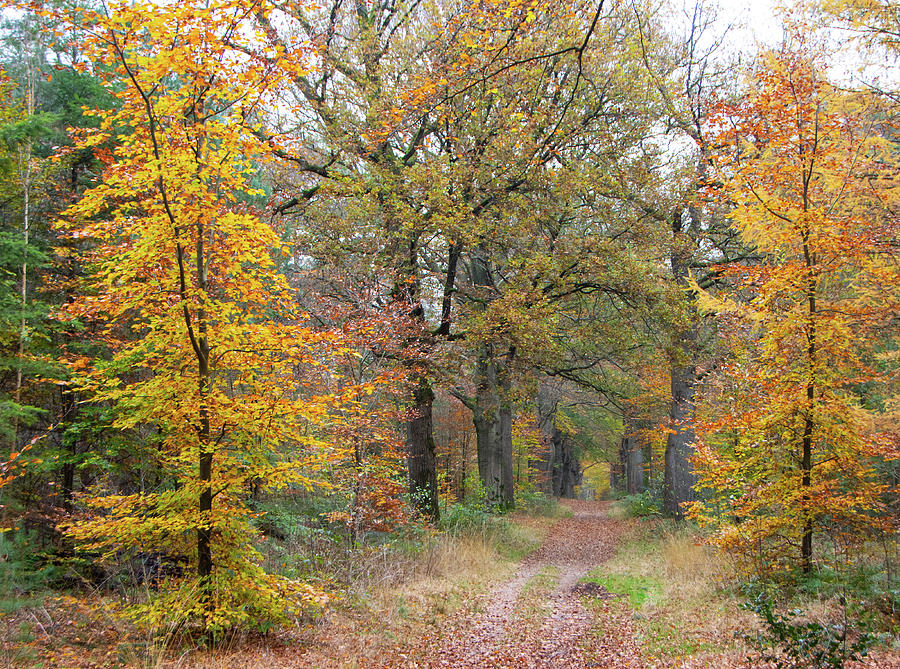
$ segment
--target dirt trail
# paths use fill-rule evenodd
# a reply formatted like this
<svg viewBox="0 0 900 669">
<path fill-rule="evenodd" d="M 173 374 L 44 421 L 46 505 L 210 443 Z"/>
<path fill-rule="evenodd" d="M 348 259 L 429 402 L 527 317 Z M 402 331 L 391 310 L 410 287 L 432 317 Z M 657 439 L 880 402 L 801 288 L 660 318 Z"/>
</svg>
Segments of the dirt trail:
<svg viewBox="0 0 900 669">
<path fill-rule="evenodd" d="M 612 556 L 622 528 L 621 521 L 610 519 L 606 513 L 609 502 L 565 501 L 573 510 L 573 516 L 559 521 L 552 527 L 543 545 L 524 560 L 514 576 L 491 593 L 483 612 L 461 616 L 451 622 L 441 637 L 398 657 L 385 658 L 387 667 L 420 667 L 513 668 L 518 669 L 604 667 L 642 667 L 639 648 L 633 637 L 630 621 L 612 610 L 604 610 L 603 633 L 592 632 L 594 615 L 585 606 L 575 589 L 580 579 L 592 569 Z M 554 567 L 558 577 L 556 589 L 535 611 L 522 611 L 520 606 L 525 585 L 548 567 Z"/>
<path fill-rule="evenodd" d="M 609 502 L 566 501 L 574 516 L 555 522 L 542 546 L 523 561 L 512 578 L 447 620 L 442 620 L 438 629 L 426 632 L 419 644 L 399 643 L 392 648 L 384 646 L 377 637 L 370 645 L 364 632 L 349 621 L 323 628 L 321 635 L 307 640 L 300 649 L 295 645 L 261 646 L 252 657 L 247 648 L 239 648 L 231 657 L 213 657 L 208 664 L 199 657 L 172 665 L 182 667 L 261 669 L 440 669 L 586 669 L 590 667 L 609 669 L 711 669 L 768 667 L 772 665 L 747 663 L 746 654 L 732 649 L 702 653 L 681 659 L 643 657 L 636 637 L 631 608 L 599 586 L 578 583 L 585 574 L 612 557 L 627 523 L 608 517 Z M 862 669 L 900 669 L 894 653 L 881 653 L 864 663 L 852 663 L 847 666 Z M 583 594 L 594 598 L 589 605 Z M 525 589 L 531 581 L 537 587 Z"/>
</svg>

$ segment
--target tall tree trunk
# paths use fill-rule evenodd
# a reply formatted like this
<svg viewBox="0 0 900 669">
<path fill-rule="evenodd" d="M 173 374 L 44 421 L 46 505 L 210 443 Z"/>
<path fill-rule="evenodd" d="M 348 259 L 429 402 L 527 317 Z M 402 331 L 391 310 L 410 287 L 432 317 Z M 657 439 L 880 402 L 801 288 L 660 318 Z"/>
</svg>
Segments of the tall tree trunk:
<svg viewBox="0 0 900 669">
<path fill-rule="evenodd" d="M 168 196 L 161 173 L 159 179 L 159 188 L 174 228 L 177 264 L 179 271 L 179 292 L 182 302 L 182 310 L 187 332 L 196 361 L 199 402 L 197 434 L 198 438 L 198 478 L 200 482 L 200 490 L 198 498 L 199 523 L 196 529 L 197 553 L 197 571 L 200 590 L 198 594 L 199 600 L 205 610 L 211 611 L 213 607 L 211 577 L 213 566 L 211 545 L 212 531 L 209 523 L 212 509 L 212 482 L 213 450 L 211 442 L 211 424 L 207 402 L 209 397 L 211 380 L 209 361 L 210 351 L 206 310 L 201 306 L 196 309 L 196 319 L 191 314 L 187 296 L 188 285 L 185 248 L 179 238 L 180 228 L 168 204 Z M 205 296 L 208 286 L 208 270 L 205 253 L 204 225 L 198 221 L 196 233 L 195 266 L 197 287 L 201 296 Z"/>
<path fill-rule="evenodd" d="M 479 476 L 491 502 L 511 509 L 514 504 L 513 450 L 512 445 L 512 409 L 509 398 L 511 387 L 510 369 L 516 350 L 510 346 L 503 355 L 497 355 L 495 341 L 486 341 L 479 347 L 475 371 L 476 395 L 471 406 L 476 434 L 476 442 Z M 476 289 L 484 289 L 486 302 L 495 289 L 494 278 L 488 251 L 483 243 L 473 255 L 471 269 L 472 281 Z"/>
<path fill-rule="evenodd" d="M 666 515 L 679 519 L 684 517 L 683 503 L 695 500 L 696 479 L 690 458 L 694 455 L 694 388 L 697 380 L 696 367 L 693 362 L 698 334 L 697 316 L 693 297 L 689 297 L 689 316 L 692 324 L 680 334 L 674 360 L 671 367 L 670 433 L 667 438 L 664 466 L 663 509 Z M 683 218 L 680 213 L 673 216 L 673 248 L 670 260 L 676 283 L 682 288 L 686 287 L 691 254 L 690 239 L 683 229 Z M 700 213 L 690 208 L 691 220 L 696 224 Z"/>
<path fill-rule="evenodd" d="M 620 491 L 624 489 L 624 482 L 623 469 L 621 465 L 620 458 L 616 458 L 610 462 L 609 477 L 609 485 L 611 490 L 616 491 Z"/>
<path fill-rule="evenodd" d="M 575 443 L 570 436 L 557 428 L 556 417 L 559 396 L 551 389 L 543 385 L 538 391 L 538 422 L 545 445 L 545 461 L 541 462 L 542 471 L 546 472 L 546 482 L 545 491 L 557 497 L 571 498 L 575 496 L 575 486 L 580 485 L 583 477 L 583 471 L 575 449 Z"/>
<path fill-rule="evenodd" d="M 644 460 L 645 440 L 636 432 L 641 426 L 635 421 L 627 420 L 625 424 L 626 432 L 623 436 L 621 448 L 624 467 L 624 483 L 626 491 L 632 495 L 642 493 L 645 489 L 645 477 Z"/>
<path fill-rule="evenodd" d="M 812 461 L 812 420 L 808 417 L 805 421 L 802 448 L 802 458 L 801 465 L 802 477 L 801 484 L 804 490 L 802 498 L 805 507 L 809 506 L 809 495 L 808 491 L 811 485 Z M 804 508 L 804 518 L 802 530 L 801 549 L 801 567 L 803 574 L 811 573 L 813 550 L 812 546 L 813 532 L 813 526 L 811 516 L 808 508 Z M 809 399 L 813 400 L 813 389 L 811 384 L 808 388 Z"/>
<path fill-rule="evenodd" d="M 486 344 L 480 349 L 476 367 L 476 393 L 473 411 L 473 421 L 476 433 L 479 475 L 490 502 L 508 508 L 514 505 L 513 449 L 512 444 L 512 409 L 509 402 L 510 383 L 508 365 L 515 351 L 509 350 L 507 360 L 499 359 L 494 353 L 492 344 Z"/>
<path fill-rule="evenodd" d="M 810 490 L 812 483 L 812 456 L 816 391 L 815 382 L 817 355 L 816 322 L 817 314 L 817 278 L 815 273 L 816 257 L 810 245 L 810 231 L 805 230 L 803 236 L 803 253 L 808 275 L 806 279 L 806 292 L 808 316 L 807 337 L 807 354 L 808 376 L 806 391 L 807 406 L 804 418 L 804 430 L 802 440 L 802 457 L 801 462 L 802 480 L 803 524 L 801 546 L 801 569 L 804 574 L 809 574 L 812 568 L 813 544 L 813 526 L 811 508 Z M 804 174 L 804 211 L 808 210 L 808 177 Z"/>
<path fill-rule="evenodd" d="M 690 458 L 694 455 L 694 388 L 696 381 L 696 368 L 692 365 L 673 366 L 671 373 L 671 396 L 670 415 L 671 431 L 668 435 L 666 447 L 663 496 L 664 512 L 671 517 L 680 518 L 684 516 L 683 503 L 693 501 L 696 497 L 694 488 L 696 479 Z"/>
<path fill-rule="evenodd" d="M 434 393 L 427 377 L 423 374 L 418 376 L 413 395 L 413 413 L 406 423 L 406 444 L 408 460 L 409 490 L 412 499 L 419 512 L 436 523 L 440 517 L 437 478 L 437 469 L 433 431 L 433 407 Z"/>
<path fill-rule="evenodd" d="M 198 383 L 201 405 L 199 412 L 199 427 L 198 431 L 199 449 L 199 478 L 201 482 L 201 489 L 198 501 L 201 521 L 197 531 L 198 563 L 198 575 L 200 580 L 201 594 L 205 606 L 212 608 L 211 593 L 211 577 L 213 566 L 211 546 L 212 533 L 209 523 L 213 501 L 211 481 L 212 477 L 213 451 L 211 445 L 211 427 L 207 402 L 210 386 L 209 351 L 206 325 L 205 310 L 198 309 L 199 354 L 197 358 L 198 366 Z M 201 270 L 201 292 L 206 290 L 205 272 Z M 202 254 L 198 248 L 198 257 Z"/>
<path fill-rule="evenodd" d="M 538 489 L 545 494 L 554 495 L 553 476 L 554 466 L 557 461 L 556 417 L 558 394 L 545 384 L 541 384 L 538 390 L 536 405 L 537 405 L 537 425 L 542 438 L 542 445 L 539 458 L 532 462 L 532 469 L 538 472 Z"/>
<path fill-rule="evenodd" d="M 575 498 L 575 486 L 580 485 L 583 474 L 580 464 L 575 452 L 575 444 L 569 435 L 556 429 L 554 440 L 556 456 L 553 467 L 553 493 L 555 497 L 570 498 Z"/>
<path fill-rule="evenodd" d="M 434 394 L 425 371 L 420 369 L 415 372 L 411 401 L 411 411 L 406 423 L 405 445 L 407 456 L 407 476 L 410 494 L 414 505 L 421 514 L 435 522 L 439 520 L 439 501 L 433 425 L 433 406 Z M 406 306 L 409 316 L 417 321 L 421 328 L 417 343 L 428 351 L 433 351 L 435 341 L 429 334 L 424 309 L 421 302 L 420 285 L 417 271 L 419 248 L 417 235 L 401 236 L 403 243 L 403 254 L 398 247 L 394 254 L 398 260 L 398 271 L 401 278 L 395 285 L 393 291 L 394 298 Z M 450 302 L 456 270 L 455 261 L 451 258 L 451 266 L 448 270 L 445 288 L 445 298 L 442 304 L 442 320 L 438 334 L 447 334 L 450 326 Z M 400 228 L 400 223 L 389 226 Z"/>
<path fill-rule="evenodd" d="M 544 453 L 545 461 L 541 464 L 547 475 L 546 492 L 556 497 L 566 497 L 570 498 L 575 496 L 575 486 L 580 485 L 584 474 L 571 436 L 556 427 L 556 415 L 560 395 L 543 385 L 538 391 L 538 422 L 545 445 Z"/>
</svg>

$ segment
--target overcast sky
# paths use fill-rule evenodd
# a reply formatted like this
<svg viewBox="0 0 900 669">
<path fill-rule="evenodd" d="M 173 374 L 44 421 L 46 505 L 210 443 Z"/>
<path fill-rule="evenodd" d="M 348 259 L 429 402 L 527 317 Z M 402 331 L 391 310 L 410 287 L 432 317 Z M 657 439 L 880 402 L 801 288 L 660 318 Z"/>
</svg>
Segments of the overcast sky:
<svg viewBox="0 0 900 669">
<path fill-rule="evenodd" d="M 761 47 L 777 47 L 783 39 L 782 21 L 785 13 L 778 6 L 790 6 L 792 0 L 704 0 L 707 5 L 718 8 L 717 15 L 718 35 L 730 25 L 723 45 L 726 51 L 741 53 L 750 59 Z M 832 79 L 854 86 L 877 82 L 896 86 L 900 81 L 900 65 L 891 57 L 878 61 L 878 67 L 862 68 L 862 59 L 852 48 L 853 43 L 847 30 L 836 28 L 827 32 L 827 47 L 832 59 L 830 74 Z M 681 13 L 681 19 L 688 24 L 690 19 L 684 15 L 693 9 L 694 0 L 670 0 L 676 8 L 682 2 L 685 8 Z"/>
<path fill-rule="evenodd" d="M 780 40 L 782 35 L 781 24 L 781 17 L 776 15 L 774 0 L 719 0 L 720 11 L 721 15 L 720 20 L 724 23 L 733 23 L 736 34 L 740 36 L 741 40 L 748 42 L 747 47 L 752 46 L 753 41 L 771 46 L 777 44 Z"/>
</svg>

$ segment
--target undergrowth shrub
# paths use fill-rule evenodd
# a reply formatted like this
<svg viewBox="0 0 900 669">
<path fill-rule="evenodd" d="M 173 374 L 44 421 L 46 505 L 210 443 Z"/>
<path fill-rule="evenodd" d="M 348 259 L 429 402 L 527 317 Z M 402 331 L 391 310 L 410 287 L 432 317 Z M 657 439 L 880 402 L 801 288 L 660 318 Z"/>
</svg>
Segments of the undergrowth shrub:
<svg viewBox="0 0 900 669">
<path fill-rule="evenodd" d="M 551 517 L 557 517 L 564 514 L 561 506 L 557 500 L 541 492 L 533 490 L 528 490 L 519 493 L 516 497 L 516 508 L 519 510 L 531 515 L 537 515 Z"/>
<path fill-rule="evenodd" d="M 628 515 L 632 517 L 662 517 L 662 508 L 661 499 L 650 490 L 644 492 L 632 495 L 626 495 L 622 500 Z"/>
<path fill-rule="evenodd" d="M 760 652 L 762 660 L 773 663 L 779 669 L 843 669 L 847 661 L 856 661 L 867 655 L 869 649 L 876 641 L 869 622 L 849 615 L 846 600 L 841 596 L 842 619 L 834 623 L 825 624 L 807 620 L 800 609 L 793 609 L 788 616 L 777 613 L 773 601 L 763 589 L 750 587 L 748 591 L 749 599 L 741 606 L 758 616 L 763 625 L 763 630 L 752 634 L 744 634 L 743 639 Z"/>
<path fill-rule="evenodd" d="M 67 585 L 68 567 L 58 554 L 54 546 L 42 543 L 37 540 L 34 532 L 19 530 L 17 531 L 0 532 L 0 595 L 23 594 L 36 592 Z"/>
<path fill-rule="evenodd" d="M 458 534 L 482 532 L 495 528 L 499 523 L 506 522 L 503 518 L 491 512 L 482 502 L 477 500 L 457 503 L 447 506 L 442 510 L 439 527 L 442 531 L 452 534 Z"/>
</svg>

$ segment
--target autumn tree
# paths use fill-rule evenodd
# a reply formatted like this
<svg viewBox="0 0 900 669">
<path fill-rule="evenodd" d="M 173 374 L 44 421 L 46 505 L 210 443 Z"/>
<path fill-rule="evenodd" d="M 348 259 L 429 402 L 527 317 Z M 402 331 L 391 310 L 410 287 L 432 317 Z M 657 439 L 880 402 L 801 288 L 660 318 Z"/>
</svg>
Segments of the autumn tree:
<svg viewBox="0 0 900 669">
<path fill-rule="evenodd" d="M 732 320 L 736 357 L 714 375 L 723 390 L 698 454 L 701 484 L 712 494 L 707 503 L 694 506 L 694 516 L 718 526 L 720 544 L 758 558 L 765 569 L 787 560 L 783 546 L 796 548 L 803 573 L 813 569 L 815 533 L 825 530 L 851 539 L 878 525 L 886 486 L 876 475 L 872 465 L 886 454 L 884 438 L 870 429 L 870 417 L 854 390 L 858 383 L 875 379 L 866 361 L 876 332 L 890 320 L 891 305 L 896 303 L 897 272 L 879 221 L 886 213 L 872 178 L 894 179 L 894 168 L 883 160 L 890 152 L 870 98 L 842 93 L 823 78 L 824 59 L 798 36 L 797 46 L 764 55 L 751 74 L 751 91 L 738 103 L 723 106 L 719 114 L 718 198 L 734 204 L 730 217 L 744 239 L 764 258 L 759 264 L 733 264 L 727 272 L 735 284 L 729 298 L 707 304 Z"/>
<path fill-rule="evenodd" d="M 725 215 L 727 207 L 706 195 L 705 190 L 713 176 L 710 164 L 713 151 L 712 118 L 718 101 L 732 96 L 736 66 L 721 50 L 729 29 L 718 26 L 715 6 L 700 0 L 684 9 L 685 29 L 672 37 L 672 70 L 668 76 L 650 61 L 646 60 L 655 87 L 661 97 L 668 134 L 676 142 L 672 150 L 682 156 L 664 187 L 668 197 L 660 197 L 649 210 L 668 228 L 667 263 L 676 293 L 667 302 L 669 312 L 659 328 L 667 342 L 660 342 L 668 358 L 669 378 L 669 403 L 662 491 L 663 512 L 678 519 L 684 516 L 686 503 L 696 499 L 696 481 L 691 460 L 695 452 L 696 390 L 702 378 L 703 370 L 717 354 L 714 322 L 698 311 L 691 279 L 706 290 L 714 290 L 722 280 L 722 268 L 738 260 L 749 261 L 754 257 Z"/>
<path fill-rule="evenodd" d="M 305 44 L 286 51 L 265 43 L 256 22 L 274 10 L 258 3 L 226 0 L 222 2 L 187 2 L 163 7 L 131 3 L 108 4 L 101 13 L 80 10 L 72 20 L 89 30 L 83 47 L 119 104 L 113 111 L 96 111 L 102 123 L 80 136 L 78 149 L 96 148 L 104 163 L 103 177 L 64 213 L 62 224 L 72 237 L 92 240 L 90 286 L 65 312 L 86 322 L 104 323 L 101 334 L 112 355 L 108 360 L 73 357 L 68 362 L 83 378 L 82 390 L 116 408 L 112 426 L 123 431 L 147 424 L 155 430 L 157 465 L 163 476 L 161 488 L 118 491 L 99 488 L 81 502 L 93 515 L 69 524 L 67 532 L 82 548 L 116 560 L 123 552 L 152 551 L 187 569 L 172 571 L 159 597 L 134 611 L 149 626 L 170 619 L 197 620 L 208 630 L 281 618 L 321 601 L 313 589 L 262 571 L 246 495 L 254 488 L 309 487 L 322 461 L 336 451 L 316 438 L 315 425 L 354 391 L 316 399 L 312 386 L 327 355 L 328 336 L 308 330 L 272 257 L 282 253 L 278 232 L 259 218 L 255 204 L 263 194 L 249 182 L 268 152 L 256 135 L 278 83 L 307 69 Z M 114 132 L 120 140 L 112 152 L 101 149 Z"/>
<path fill-rule="evenodd" d="M 438 30 L 428 18 L 428 8 L 416 1 L 376 5 L 336 1 L 320 7 L 284 3 L 281 8 L 297 25 L 300 33 L 314 48 L 311 54 L 319 66 L 310 72 L 296 73 L 282 95 L 297 112 L 284 116 L 268 137 L 284 166 L 275 175 L 276 212 L 285 220 L 297 253 L 332 271 L 328 280 L 320 280 L 316 295 L 324 296 L 351 320 L 372 320 L 378 312 L 403 313 L 407 320 L 391 318 L 394 340 L 401 345 L 386 356 L 378 346 L 366 353 L 404 370 L 407 377 L 406 415 L 403 426 L 410 497 L 422 514 L 435 520 L 439 516 L 432 416 L 434 367 L 426 359 L 436 340 L 421 303 L 421 238 L 434 229 L 427 216 L 417 216 L 425 204 L 407 182 L 423 177 L 416 166 L 430 122 L 425 116 L 412 132 L 381 133 L 402 103 L 399 92 L 421 65 L 422 51 Z M 287 39 L 269 22 L 266 33 L 276 42 Z M 405 176 L 413 170 L 420 176 Z"/>
<path fill-rule="evenodd" d="M 837 34 L 846 39 L 843 46 L 849 46 L 853 59 L 863 63 L 849 85 L 880 97 L 883 105 L 882 113 L 887 127 L 895 128 L 900 108 L 900 92 L 897 85 L 897 57 L 900 52 L 900 6 L 889 0 L 822 0 L 812 6 L 823 11 L 812 16 L 812 20 L 829 28 L 837 28 Z M 900 445 L 900 383 L 875 385 L 868 401 L 885 409 L 876 421 L 890 436 L 896 448 Z M 900 243 L 895 232 L 890 233 L 891 219 L 889 212 L 896 212 L 898 205 L 896 188 L 889 172 L 872 177 L 871 183 L 878 194 L 886 215 L 879 221 L 883 228 L 882 238 L 889 239 L 893 236 L 891 247 L 895 256 L 900 253 Z M 895 326 L 883 333 L 881 337 L 883 352 L 873 363 L 876 368 L 887 371 L 897 366 L 900 333 Z M 900 475 L 900 464 L 895 461 L 888 466 L 893 469 L 890 475 L 896 481 Z M 885 155 L 885 163 L 893 168 L 897 165 L 896 153 Z M 898 135 L 895 129 L 886 133 L 896 146 Z M 896 503 L 892 505 L 895 515 L 900 509 Z"/>
<path fill-rule="evenodd" d="M 652 242 L 638 251 L 629 242 L 648 233 L 645 242 L 653 235 L 640 207 L 641 194 L 650 188 L 655 155 L 652 137 L 653 98 L 644 96 L 643 67 L 627 56 L 639 39 L 632 11 L 600 3 L 582 6 L 574 16 L 563 8 L 521 7 L 520 24 L 494 18 L 510 40 L 493 40 L 484 53 L 478 40 L 456 40 L 450 51 L 455 55 L 434 65 L 438 89 L 425 91 L 441 121 L 434 132 L 448 163 L 434 162 L 448 185 L 440 200 L 447 211 L 457 212 L 450 230 L 460 266 L 453 302 L 455 313 L 452 333 L 464 336 L 464 354 L 475 372 L 453 390 L 472 411 L 478 437 L 479 465 L 484 485 L 499 504 L 512 504 L 512 438 L 517 388 L 531 371 L 574 375 L 609 363 L 613 345 L 604 338 L 582 348 L 593 349 L 592 360 L 572 360 L 570 341 L 576 332 L 593 341 L 599 331 L 579 319 L 594 303 L 618 304 L 627 310 L 644 301 L 654 272 L 648 263 Z M 629 113 L 638 98 L 645 113 Z"/>
</svg>

